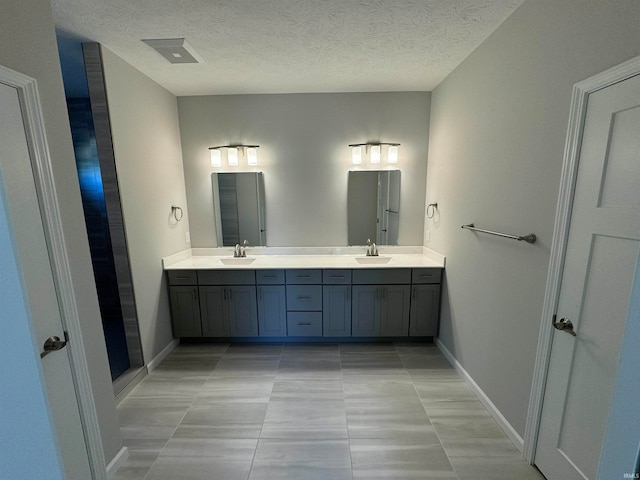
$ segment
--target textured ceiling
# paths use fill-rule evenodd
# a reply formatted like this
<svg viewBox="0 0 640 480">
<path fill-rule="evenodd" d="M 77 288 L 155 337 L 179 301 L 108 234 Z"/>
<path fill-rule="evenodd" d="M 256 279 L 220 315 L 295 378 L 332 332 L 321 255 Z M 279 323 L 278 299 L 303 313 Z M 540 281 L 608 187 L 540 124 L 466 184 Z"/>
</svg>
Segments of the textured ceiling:
<svg viewBox="0 0 640 480">
<path fill-rule="evenodd" d="M 52 0 L 56 28 L 64 35 L 99 42 L 176 95 L 378 91 L 428 91 L 434 88 L 520 5 L 522 0 Z M 206 63 L 172 65 L 140 40 L 144 39 L 184 37 Z"/>
</svg>

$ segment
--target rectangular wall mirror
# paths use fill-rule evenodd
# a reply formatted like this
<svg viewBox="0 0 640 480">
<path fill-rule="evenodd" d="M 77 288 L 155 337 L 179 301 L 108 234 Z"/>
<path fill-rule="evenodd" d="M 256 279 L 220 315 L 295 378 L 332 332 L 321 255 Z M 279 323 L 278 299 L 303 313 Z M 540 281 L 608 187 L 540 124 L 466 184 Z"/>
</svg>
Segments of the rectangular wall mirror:
<svg viewBox="0 0 640 480">
<path fill-rule="evenodd" d="M 397 245 L 398 241 L 400 196 L 400 170 L 384 170 L 382 171 L 349 171 L 348 184 L 348 245 L 365 245 L 368 239 L 380 245 Z"/>
<path fill-rule="evenodd" d="M 212 173 L 212 186 L 216 232 L 219 246 L 234 246 L 247 240 L 250 246 L 266 246 L 265 207 L 264 181 L 262 172 L 241 172 L 239 173 Z"/>
</svg>

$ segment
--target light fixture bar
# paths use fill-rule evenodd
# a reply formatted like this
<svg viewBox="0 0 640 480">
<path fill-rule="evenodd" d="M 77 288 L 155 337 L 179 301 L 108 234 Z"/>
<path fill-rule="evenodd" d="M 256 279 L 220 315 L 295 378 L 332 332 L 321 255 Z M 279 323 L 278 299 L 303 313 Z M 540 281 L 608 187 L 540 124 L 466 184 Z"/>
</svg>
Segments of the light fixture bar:
<svg viewBox="0 0 640 480">
<path fill-rule="evenodd" d="M 228 148 L 259 148 L 259 145 L 253 145 L 235 144 L 231 144 L 229 145 L 225 145 L 208 147 L 209 150 L 230 149 Z"/>
<path fill-rule="evenodd" d="M 380 142 L 370 142 L 368 143 L 349 144 L 348 146 L 350 147 L 375 146 L 399 146 L 402 144 L 398 143 Z"/>
</svg>

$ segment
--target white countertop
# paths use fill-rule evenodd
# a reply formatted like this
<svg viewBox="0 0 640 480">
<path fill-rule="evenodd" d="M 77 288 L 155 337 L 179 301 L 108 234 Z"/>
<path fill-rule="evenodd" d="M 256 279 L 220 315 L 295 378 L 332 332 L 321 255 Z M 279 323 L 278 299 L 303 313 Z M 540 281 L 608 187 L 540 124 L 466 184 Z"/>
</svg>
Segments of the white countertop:
<svg viewBox="0 0 640 480">
<path fill-rule="evenodd" d="M 237 259 L 233 258 L 233 249 L 228 247 L 205 249 L 188 249 L 163 259 L 163 269 L 168 270 L 213 269 L 299 269 L 303 268 L 320 269 L 402 268 L 444 268 L 445 257 L 425 247 L 379 247 L 379 257 L 366 257 L 364 247 L 277 248 L 269 247 L 248 247 L 246 258 Z"/>
</svg>

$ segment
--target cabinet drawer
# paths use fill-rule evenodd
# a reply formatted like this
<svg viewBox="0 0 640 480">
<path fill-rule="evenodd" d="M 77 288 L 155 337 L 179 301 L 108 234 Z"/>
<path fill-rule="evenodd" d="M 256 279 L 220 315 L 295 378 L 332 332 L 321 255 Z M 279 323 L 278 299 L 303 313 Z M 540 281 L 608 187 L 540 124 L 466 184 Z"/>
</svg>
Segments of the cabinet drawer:
<svg viewBox="0 0 640 480">
<path fill-rule="evenodd" d="M 197 277 L 196 270 L 168 270 L 168 279 L 169 285 L 197 285 Z"/>
<path fill-rule="evenodd" d="M 322 286 L 318 285 L 287 285 L 286 289 L 287 297 L 287 310 L 302 311 L 322 311 Z"/>
<path fill-rule="evenodd" d="M 285 277 L 284 270 L 256 270 L 256 283 L 259 285 L 273 285 L 284 284 Z"/>
<path fill-rule="evenodd" d="M 323 270 L 323 284 L 333 284 L 337 285 L 344 284 L 346 285 L 351 284 L 351 270 L 341 269 L 332 270 Z"/>
<path fill-rule="evenodd" d="M 438 268 L 417 268 L 412 270 L 412 284 L 428 284 L 441 283 L 441 277 L 442 269 Z"/>
<path fill-rule="evenodd" d="M 288 336 L 322 336 L 322 312 L 289 312 L 287 316 L 287 322 Z"/>
<path fill-rule="evenodd" d="M 198 281 L 199 285 L 255 285 L 255 270 L 198 270 Z"/>
<path fill-rule="evenodd" d="M 371 285 L 384 284 L 407 284 L 411 283 L 411 269 L 355 269 L 353 272 L 353 284 Z"/>
<path fill-rule="evenodd" d="M 314 269 L 297 269 L 293 270 L 286 270 L 286 284 L 320 284 L 322 280 L 322 271 Z"/>
</svg>

